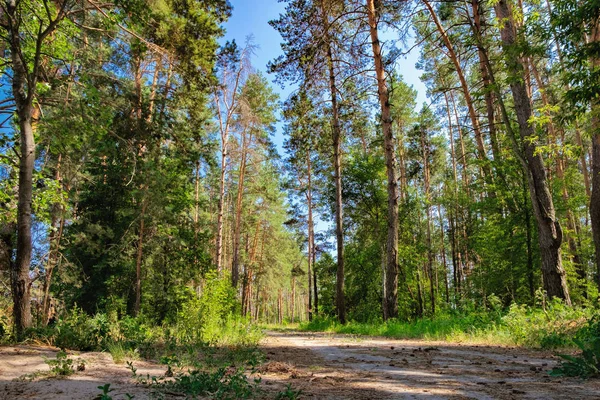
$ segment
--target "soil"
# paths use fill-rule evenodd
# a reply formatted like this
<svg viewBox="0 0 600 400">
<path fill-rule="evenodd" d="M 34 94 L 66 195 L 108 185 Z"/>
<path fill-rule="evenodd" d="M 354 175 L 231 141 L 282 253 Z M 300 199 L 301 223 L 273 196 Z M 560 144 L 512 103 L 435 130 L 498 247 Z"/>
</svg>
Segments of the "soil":
<svg viewBox="0 0 600 400">
<path fill-rule="evenodd" d="M 293 389 L 302 390 L 303 398 L 326 399 L 488 399 L 558 399 L 563 400 L 600 399 L 600 380 L 584 380 L 549 376 L 548 372 L 557 365 L 558 357 L 552 352 L 535 351 L 516 348 L 465 345 L 456 343 L 421 341 L 394 340 L 382 338 L 366 338 L 343 335 L 270 332 L 262 345 L 268 357 L 263 378 L 267 383 L 292 384 Z"/>
<path fill-rule="evenodd" d="M 294 391 L 302 390 L 300 398 L 311 399 L 524 399 L 600 399 L 600 381 L 550 377 L 547 372 L 555 366 L 558 359 L 553 353 L 514 348 L 457 344 L 442 342 L 395 340 L 380 338 L 365 338 L 341 335 L 288 332 L 268 332 L 261 345 L 267 359 L 256 374 L 262 378 L 263 398 L 274 398 L 278 392 L 285 391 L 289 384 Z M 92 399 L 100 393 L 98 386 L 111 382 L 113 399 L 126 399 L 125 394 L 135 395 L 136 400 L 153 398 L 151 391 L 135 382 L 125 364 L 115 364 L 110 354 L 93 352 L 85 353 L 70 353 L 70 358 L 85 360 L 85 369 L 65 378 L 48 378 L 49 367 L 44 358 L 55 358 L 58 349 L 32 346 L 0 347 L 0 400 L 25 399 Z M 138 360 L 133 363 L 141 375 L 164 376 L 165 365 Z M 175 398 L 167 394 L 164 398 Z"/>
</svg>

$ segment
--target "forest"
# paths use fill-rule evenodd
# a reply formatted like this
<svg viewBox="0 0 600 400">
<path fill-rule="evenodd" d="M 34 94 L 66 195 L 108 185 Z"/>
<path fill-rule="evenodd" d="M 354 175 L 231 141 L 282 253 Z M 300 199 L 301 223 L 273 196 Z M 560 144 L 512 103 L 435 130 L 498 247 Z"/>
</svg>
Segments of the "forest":
<svg viewBox="0 0 600 400">
<path fill-rule="evenodd" d="M 255 63 L 262 46 L 251 36 L 225 40 L 228 21 L 247 0 L 1 0 L 0 7 L 0 348 L 31 345 L 59 349 L 46 363 L 54 375 L 68 375 L 95 365 L 72 351 L 109 353 L 116 364 L 126 361 L 137 384 L 159 395 L 211 398 L 325 398 L 324 384 L 276 379 L 268 374 L 303 375 L 283 348 L 305 348 L 305 334 L 339 337 L 387 337 L 393 351 L 405 339 L 513 347 L 542 360 L 541 351 L 555 359 L 530 366 L 534 373 L 551 363 L 550 375 L 600 377 L 600 0 L 259 0 L 255 8 L 281 6 L 282 12 L 263 26 L 281 44 L 266 66 Z M 136 373 L 135 362 L 167 366 L 164 378 Z M 416 55 L 420 84 L 404 74 L 407 55 Z M 329 392 L 330 398 L 387 398 L 397 387 L 353 397 Z M 91 386 L 98 399 L 112 399 L 109 379 Z M 120 398 L 147 398 L 136 389 Z M 544 385 L 535 394 L 547 399 Z"/>
</svg>

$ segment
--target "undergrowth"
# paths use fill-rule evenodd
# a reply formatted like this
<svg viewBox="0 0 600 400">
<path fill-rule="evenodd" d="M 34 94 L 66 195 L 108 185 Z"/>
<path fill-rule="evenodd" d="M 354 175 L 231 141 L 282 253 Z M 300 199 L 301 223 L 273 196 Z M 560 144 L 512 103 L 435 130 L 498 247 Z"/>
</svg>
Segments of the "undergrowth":
<svg viewBox="0 0 600 400">
<path fill-rule="evenodd" d="M 585 378 L 600 377 L 600 316 L 597 315 L 590 320 L 586 326 L 579 331 L 573 341 L 580 351 L 578 355 L 573 355 L 559 354 L 562 359 L 559 366 L 552 370 L 551 374 L 555 376 L 573 376 Z"/>
<path fill-rule="evenodd" d="M 574 339 L 592 316 L 593 310 L 567 306 L 557 299 L 548 302 L 544 307 L 534 307 L 514 304 L 505 312 L 496 307 L 486 311 L 464 313 L 456 312 L 439 313 L 435 318 L 425 318 L 408 321 L 391 320 L 386 322 L 369 323 L 352 321 L 345 324 L 339 324 L 335 319 L 319 317 L 308 323 L 301 324 L 299 329 L 303 331 L 317 331 L 407 339 L 417 339 L 477 343 L 549 349 L 568 348 L 575 346 Z"/>
</svg>

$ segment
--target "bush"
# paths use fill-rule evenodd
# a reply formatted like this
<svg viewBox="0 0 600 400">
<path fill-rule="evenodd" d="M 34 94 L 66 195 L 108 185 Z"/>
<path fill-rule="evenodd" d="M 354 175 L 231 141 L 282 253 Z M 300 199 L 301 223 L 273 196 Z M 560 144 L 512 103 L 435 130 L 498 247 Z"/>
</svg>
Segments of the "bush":
<svg viewBox="0 0 600 400">
<path fill-rule="evenodd" d="M 101 350 L 105 345 L 117 332 L 116 321 L 111 322 L 105 314 L 100 313 L 93 317 L 88 316 L 82 309 L 75 307 L 63 318 L 59 319 L 54 328 L 54 345 L 61 348 L 66 348 L 84 351 L 97 350 Z"/>
<path fill-rule="evenodd" d="M 219 344 L 238 345 L 256 344 L 261 336 L 259 330 L 253 326 L 249 320 L 239 316 L 241 307 L 237 301 L 234 289 L 230 286 L 230 281 L 227 276 L 220 278 L 213 274 L 206 279 L 206 288 L 200 298 L 194 299 L 184 304 L 182 310 L 178 313 L 176 328 L 174 334 L 179 343 L 205 343 L 213 345 Z"/>
<path fill-rule="evenodd" d="M 502 324 L 517 345 L 522 345 L 532 347 L 539 347 L 549 349 L 562 347 L 572 344 L 571 340 L 576 333 L 590 316 L 589 312 L 580 308 L 566 306 L 560 299 L 552 299 L 545 308 L 534 308 L 527 306 L 513 304 L 506 315 L 502 319 Z"/>
<path fill-rule="evenodd" d="M 215 399 L 245 399 L 253 397 L 259 389 L 260 378 L 255 379 L 253 383 L 249 382 L 247 377 L 242 370 L 229 368 L 220 368 L 214 372 L 208 372 L 197 370 L 188 371 L 188 373 L 175 375 L 172 381 L 163 381 L 153 378 L 151 383 L 156 386 L 184 396 L 187 398 L 196 398 L 199 396 L 209 396 Z"/>
<path fill-rule="evenodd" d="M 573 376 L 587 378 L 600 376 L 600 315 L 597 315 L 590 319 L 586 326 L 579 331 L 573 341 L 577 346 L 581 352 L 579 355 L 575 356 L 561 354 L 560 357 L 563 359 L 558 367 L 552 370 L 551 374 L 557 376 Z"/>
<path fill-rule="evenodd" d="M 516 345 L 549 349 L 573 346 L 573 338 L 590 317 L 590 310 L 567 306 L 557 299 L 548 302 L 546 308 L 536 308 L 523 305 L 513 304 L 504 316 L 497 298 L 489 295 L 490 310 L 485 311 L 453 312 L 440 313 L 434 318 L 425 318 L 408 321 L 393 320 L 373 324 L 352 322 L 342 325 L 332 318 L 316 317 L 311 322 L 301 324 L 299 329 L 307 331 L 327 331 L 350 334 L 383 336 L 407 339 L 416 338 L 430 340 L 445 340 L 475 342 L 491 344 Z"/>
<path fill-rule="evenodd" d="M 74 373 L 73 364 L 73 360 L 68 358 L 67 354 L 63 349 L 57 353 L 56 359 L 46 359 L 45 362 L 49 365 L 51 373 L 57 376 L 66 376 L 70 375 Z"/>
</svg>

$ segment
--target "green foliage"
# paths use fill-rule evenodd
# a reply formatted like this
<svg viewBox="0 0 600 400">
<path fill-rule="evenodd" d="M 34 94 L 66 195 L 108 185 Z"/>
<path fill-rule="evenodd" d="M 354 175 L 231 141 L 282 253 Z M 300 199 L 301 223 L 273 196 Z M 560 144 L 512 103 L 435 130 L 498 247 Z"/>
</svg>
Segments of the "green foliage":
<svg viewBox="0 0 600 400">
<path fill-rule="evenodd" d="M 69 358 L 65 350 L 61 349 L 57 354 L 56 359 L 46 359 L 45 361 L 50 367 L 51 373 L 57 376 L 68 376 L 74 373 L 73 364 L 73 360 Z"/>
<path fill-rule="evenodd" d="M 193 343 L 202 342 L 212 344 L 228 343 L 233 344 L 249 344 L 256 343 L 260 335 L 257 329 L 246 319 L 239 316 L 240 307 L 230 281 L 227 277 L 220 278 L 213 274 L 207 277 L 203 292 L 199 299 L 195 299 L 185 304 L 178 315 L 175 335 L 181 343 Z"/>
<path fill-rule="evenodd" d="M 559 354 L 562 359 L 559 366 L 551 371 L 551 375 L 558 376 L 573 376 L 587 378 L 600 376 L 600 316 L 596 315 L 588 321 L 587 325 L 579 331 L 573 341 L 581 352 L 580 354 L 573 356 L 574 355 Z"/>
<path fill-rule="evenodd" d="M 113 400 L 113 397 L 109 394 L 115 390 L 109 387 L 112 385 L 108 383 L 103 385 L 96 387 L 102 392 L 95 397 L 94 396 L 94 400 Z M 125 393 L 125 399 L 130 400 L 135 398 L 135 396 L 128 393 Z"/>
<path fill-rule="evenodd" d="M 581 328 L 590 316 L 590 312 L 584 309 L 568 307 L 558 300 L 551 301 L 546 308 L 513 305 L 505 314 L 498 307 L 498 299 L 491 298 L 496 307 L 486 311 L 471 310 L 467 312 L 438 314 L 435 318 L 424 318 L 406 322 L 394 320 L 376 323 L 350 322 L 344 325 L 337 323 L 335 319 L 328 317 L 315 318 L 309 323 L 300 324 L 300 329 L 307 331 L 326 331 L 349 334 L 383 336 L 404 339 L 445 340 L 454 341 L 479 342 L 489 344 L 514 345 L 549 349 L 569 347 L 573 345 L 573 340 L 588 328 Z"/>
<path fill-rule="evenodd" d="M 275 398 L 277 400 L 285 400 L 283 399 L 295 400 L 299 398 L 302 393 L 302 390 L 295 390 L 293 389 L 291 384 L 287 384 L 285 390 L 278 393 Z"/>
<path fill-rule="evenodd" d="M 107 344 L 105 349 L 112 355 L 113 361 L 117 364 L 121 364 L 127 359 L 134 360 L 139 358 L 139 350 L 136 346 L 135 348 L 127 347 L 125 343 L 119 341 L 115 341 Z"/>
<path fill-rule="evenodd" d="M 102 349 L 105 345 L 113 332 L 114 326 L 114 322 L 110 322 L 106 314 L 98 314 L 93 317 L 88 316 L 81 308 L 74 307 L 65 317 L 59 320 L 54 328 L 54 345 L 60 347 L 85 351 Z"/>
<path fill-rule="evenodd" d="M 111 384 L 108 383 L 101 386 L 96 387 L 102 391 L 102 393 L 96 397 L 96 399 L 101 400 L 112 400 L 112 398 L 109 394 L 115 390 L 110 388 Z"/>
<path fill-rule="evenodd" d="M 571 339 L 590 315 L 590 311 L 579 308 L 567 306 L 557 298 L 548 303 L 545 308 L 512 304 L 506 315 L 502 319 L 502 327 L 507 330 L 515 344 L 534 347 L 551 348 L 565 347 L 571 343 Z"/>
<path fill-rule="evenodd" d="M 199 370 L 193 370 L 186 373 L 176 374 L 173 380 L 166 381 L 161 379 L 155 378 L 152 379 L 152 386 L 171 392 L 175 392 L 188 398 L 196 398 L 199 396 L 209 396 L 215 399 L 245 399 L 253 397 L 259 390 L 260 378 L 256 379 L 251 383 L 241 369 L 223 367 L 213 372 L 207 372 Z"/>
</svg>

